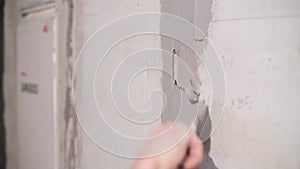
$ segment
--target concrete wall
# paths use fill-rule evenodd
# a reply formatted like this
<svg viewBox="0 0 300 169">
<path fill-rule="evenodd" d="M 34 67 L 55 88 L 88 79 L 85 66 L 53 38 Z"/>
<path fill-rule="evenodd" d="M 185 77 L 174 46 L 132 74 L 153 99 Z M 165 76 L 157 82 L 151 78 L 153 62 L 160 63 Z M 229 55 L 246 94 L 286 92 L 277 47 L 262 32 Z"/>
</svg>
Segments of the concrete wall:
<svg viewBox="0 0 300 169">
<path fill-rule="evenodd" d="M 212 160 L 208 158 L 202 168 L 212 167 L 225 168 L 245 168 L 246 166 L 260 168 L 296 168 L 300 165 L 297 157 L 299 153 L 296 142 L 298 141 L 297 132 L 297 124 L 294 120 L 299 118 L 297 107 L 297 96 L 299 76 L 297 69 L 299 53 L 299 14 L 297 10 L 299 6 L 298 1 L 291 1 L 285 2 L 281 1 L 271 2 L 270 1 L 242 3 L 235 1 L 214 1 L 211 11 L 212 19 L 208 31 L 208 35 L 212 40 L 222 59 L 227 79 L 227 102 L 222 122 L 211 140 L 211 148 L 210 153 Z M 96 2 L 90 1 L 83 4 L 83 30 L 85 39 L 99 27 L 109 21 L 120 16 L 136 12 L 155 11 L 159 10 L 180 16 L 193 22 L 194 16 L 193 10 L 195 2 L 191 1 L 180 4 L 182 2 L 165 1 L 159 5 L 157 2 L 124 2 L 119 1 L 109 2 Z M 100 151 L 84 135 L 83 142 L 83 152 L 82 165 L 86 168 L 94 166 L 123 166 L 125 160 Z M 151 3 L 154 8 L 147 6 L 143 7 L 144 3 Z M 105 9 L 110 9 L 107 13 Z M 284 113 L 287 109 L 289 112 Z"/>
<path fill-rule="evenodd" d="M 299 23 L 299 1 L 265 1 L 251 2 L 223 1 L 213 1 L 210 12 L 207 16 L 211 18 L 207 32 L 222 59 L 226 76 L 227 98 L 222 122 L 210 141 L 210 148 L 202 168 L 248 168 L 296 168 L 300 166 L 297 158 L 299 154 L 297 130 L 298 126 L 296 121 L 299 117 L 297 106 L 297 99 L 299 75 L 297 66 L 299 62 Z M 125 2 L 121 1 L 107 2 L 89 1 L 83 4 L 83 29 L 85 39 L 100 26 L 120 16 L 136 12 L 159 11 L 174 14 L 182 17 L 191 22 L 195 22 L 195 10 L 202 8 L 201 2 L 187 1 L 183 3 L 179 1 L 145 2 Z M 83 142 L 83 154 L 82 163 L 85 168 L 96 166 L 120 166 L 125 167 L 121 161 L 127 161 L 98 150 L 84 135 Z M 162 48 L 170 51 L 176 46 L 176 42 L 166 39 L 162 39 Z M 200 71 L 199 65 L 194 65 L 194 72 Z M 206 45 L 195 42 L 199 49 Z M 185 61 L 195 64 L 188 57 Z M 173 104 L 168 105 L 171 107 L 176 105 L 176 99 Z M 106 160 L 98 162 L 97 158 Z M 187 51 L 182 55 L 190 55 Z M 147 6 L 148 2 L 151 6 Z"/>
<path fill-rule="evenodd" d="M 227 103 L 221 123 L 217 130 L 212 138 L 211 154 L 216 163 L 219 168 L 227 169 L 232 168 L 299 168 L 300 162 L 298 158 L 300 153 L 299 144 L 299 123 L 297 122 L 300 117 L 298 106 L 299 102 L 298 95 L 300 91 L 299 85 L 300 75 L 299 71 L 300 55 L 299 51 L 300 43 L 300 14 L 298 9 L 300 8 L 300 2 L 296 0 L 292 0 L 286 1 L 282 0 L 272 1 L 265 0 L 261 1 L 243 1 L 229 0 L 221 1 L 215 0 L 213 7 L 213 19 L 209 28 L 209 35 L 221 56 L 225 71 L 227 80 Z"/>
<path fill-rule="evenodd" d="M 135 52 L 141 49 L 154 48 L 160 48 L 160 40 L 159 36 L 143 35 L 141 36 L 131 37 L 116 45 L 105 58 L 104 64 L 100 65 L 100 69 L 97 78 L 102 80 L 96 81 L 96 86 L 98 86 L 96 97 L 101 99 L 103 104 L 108 106 L 102 107 L 106 113 L 109 123 L 111 123 L 112 127 L 124 134 L 137 137 L 141 136 L 145 136 L 145 132 L 149 127 L 146 126 L 141 128 L 141 126 L 128 122 L 115 113 L 117 112 L 110 100 L 111 95 L 108 92 L 111 81 L 112 74 L 123 59 Z M 83 41 L 85 42 L 93 33 L 106 24 L 121 17 L 140 12 L 160 12 L 160 6 L 159 1 L 148 0 L 126 1 L 118 0 L 114 1 L 108 0 L 99 1 L 95 0 L 88 0 L 82 2 L 82 23 Z M 85 169 L 98 167 L 99 168 L 120 168 L 124 169 L 129 167 L 132 160 L 116 156 L 102 149 L 98 146 L 85 134 L 83 134 L 82 141 L 82 150 L 81 167 Z M 143 110 L 150 106 L 146 97 L 141 97 L 141 92 L 148 95 L 147 91 L 156 84 L 149 79 L 159 82 L 159 78 L 157 78 L 152 74 L 144 74 L 141 81 L 133 82 L 133 86 L 134 90 L 130 92 L 136 106 Z M 83 59 L 87 67 L 83 65 L 83 70 L 94 64 Z M 91 53 L 97 52 L 98 48 L 91 48 Z M 143 59 L 141 61 L 147 65 L 147 60 Z M 104 135 L 104 129 L 98 131 Z M 118 81 L 119 85 L 123 85 L 122 81 Z M 83 96 L 83 102 L 88 99 Z M 96 59 L 91 62 L 98 62 Z M 127 86 L 128 82 L 124 82 Z M 91 109 L 87 108 L 87 112 Z M 134 63 L 138 65 L 139 63 Z"/>
</svg>

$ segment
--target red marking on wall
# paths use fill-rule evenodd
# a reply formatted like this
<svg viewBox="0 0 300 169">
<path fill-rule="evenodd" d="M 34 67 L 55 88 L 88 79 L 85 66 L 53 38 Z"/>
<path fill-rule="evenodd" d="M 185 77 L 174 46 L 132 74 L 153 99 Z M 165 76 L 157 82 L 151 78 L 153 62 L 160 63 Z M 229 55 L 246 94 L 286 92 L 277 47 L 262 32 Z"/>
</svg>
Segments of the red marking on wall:
<svg viewBox="0 0 300 169">
<path fill-rule="evenodd" d="M 21 72 L 21 76 L 24 77 L 28 76 L 27 75 L 27 72 Z"/>
<path fill-rule="evenodd" d="M 47 33 L 49 31 L 47 25 L 44 25 L 43 28 L 43 32 Z"/>
</svg>

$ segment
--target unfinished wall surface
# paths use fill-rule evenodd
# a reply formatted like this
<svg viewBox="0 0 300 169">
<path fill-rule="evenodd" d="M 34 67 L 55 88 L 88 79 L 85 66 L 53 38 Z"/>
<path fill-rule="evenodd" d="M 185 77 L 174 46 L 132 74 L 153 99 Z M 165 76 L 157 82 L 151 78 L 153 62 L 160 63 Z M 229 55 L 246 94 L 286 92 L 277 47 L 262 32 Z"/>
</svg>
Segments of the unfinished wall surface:
<svg viewBox="0 0 300 169">
<path fill-rule="evenodd" d="M 297 158 L 299 154 L 299 138 L 297 134 L 299 126 L 296 119 L 299 119 L 299 115 L 297 94 L 299 93 L 299 72 L 298 68 L 299 60 L 299 36 L 300 16 L 298 10 L 300 6 L 299 1 L 251 1 L 246 2 L 238 1 L 221 1 L 215 0 L 211 9 L 212 18 L 209 22 L 208 35 L 220 56 L 226 77 L 226 90 L 227 96 L 222 120 L 216 131 L 209 142 L 210 146 L 204 145 L 208 151 L 201 168 L 299 168 L 300 162 Z M 196 2 L 188 1 L 183 3 L 175 1 L 162 1 L 162 11 L 183 17 L 201 28 L 201 24 L 194 21 L 192 10 L 202 9 Z M 162 47 L 168 49 L 181 48 L 165 37 L 162 41 Z M 165 91 L 169 92 L 172 101 L 172 93 L 167 83 L 162 83 L 166 86 Z M 169 106 L 169 110 L 176 109 L 176 100 Z M 204 47 L 201 41 L 195 44 L 199 49 Z M 191 55 L 184 50 L 181 55 Z M 194 63 L 191 57 L 186 60 Z M 199 79 L 204 78 L 200 72 Z M 209 79 L 203 79 L 204 84 Z M 204 65 L 198 65 L 199 69 Z M 206 88 L 200 92 L 205 92 Z"/>
<path fill-rule="evenodd" d="M 181 92 L 182 95 L 187 95 L 187 90 L 191 87 L 190 80 L 194 80 L 195 89 L 199 92 L 200 96 L 198 100 L 198 116 L 193 127 L 197 132 L 202 141 L 205 142 L 205 159 L 200 168 L 215 168 L 213 161 L 209 155 L 210 140 L 209 138 L 211 134 L 216 128 L 221 117 L 221 111 L 214 111 L 217 109 L 212 109 L 212 103 L 217 101 L 217 99 L 213 98 L 213 94 L 217 95 L 217 92 L 213 90 L 213 82 L 216 83 L 210 78 L 214 78 L 213 73 L 222 75 L 223 72 L 212 72 L 217 67 L 221 68 L 219 63 L 214 62 L 212 58 L 218 59 L 217 53 L 213 50 L 212 45 L 207 38 L 207 34 L 208 28 L 212 19 L 212 15 L 211 11 L 212 5 L 212 1 L 195 0 L 185 1 L 169 0 L 167 1 L 161 0 L 161 12 L 177 16 L 184 19 L 187 23 L 184 25 L 192 24 L 196 27 L 193 27 L 189 30 L 180 25 L 167 25 L 167 20 L 162 20 L 161 28 L 162 32 L 169 31 L 176 29 L 180 32 L 184 32 L 184 36 L 179 39 L 180 36 L 173 38 L 162 36 L 162 49 L 169 51 L 176 50 L 182 62 L 178 69 L 178 79 L 175 86 L 181 87 L 185 89 L 185 92 Z M 192 113 L 192 110 L 188 109 L 182 109 L 179 105 L 186 98 L 181 99 L 179 92 L 176 87 L 174 89 L 174 81 L 170 81 L 163 77 L 161 80 L 164 91 L 167 97 L 167 105 L 162 117 L 162 121 L 175 120 L 179 114 L 187 115 Z M 183 70 L 184 65 L 185 63 L 191 72 L 190 74 Z M 168 65 L 168 59 L 164 58 L 164 65 Z M 206 110 L 206 105 L 208 106 L 209 114 Z"/>
<path fill-rule="evenodd" d="M 299 157 L 300 150 L 299 146 L 299 125 L 298 120 L 300 116 L 298 105 L 299 101 L 298 96 L 300 92 L 299 84 L 300 76 L 299 71 L 300 55 L 299 51 L 300 47 L 300 2 L 296 0 L 281 0 L 271 1 L 267 0 L 257 1 L 249 1 L 227 0 L 221 1 L 215 0 L 213 7 L 213 20 L 210 25 L 209 30 L 209 38 L 211 38 L 222 59 L 226 75 L 227 87 L 227 102 L 222 120 L 220 125 L 212 138 L 211 154 L 218 168 L 226 169 L 239 168 L 272 168 L 276 169 L 285 168 L 299 168 L 300 164 Z"/>
<path fill-rule="evenodd" d="M 118 70 L 118 64 L 121 64 L 122 60 L 128 57 L 137 51 L 150 48 L 160 48 L 160 37 L 151 35 L 143 35 L 139 36 L 130 37 L 116 45 L 105 57 L 102 64 L 99 67 L 98 74 L 96 77 L 96 98 L 101 101 L 100 105 L 107 105 L 100 108 L 106 112 L 108 121 L 114 129 L 128 136 L 144 137 L 146 132 L 150 126 L 143 127 L 142 125 L 135 124 L 125 120 L 118 114 L 111 100 L 110 85 L 113 72 Z M 82 22 L 83 42 L 86 42 L 91 36 L 94 33 L 107 23 L 125 16 L 141 12 L 160 12 L 160 6 L 159 1 L 145 0 L 124 1 L 120 0 L 113 1 L 109 0 L 104 0 L 100 1 L 96 0 L 87 0 L 82 2 Z M 104 150 L 96 144 L 84 133 L 82 136 L 82 157 L 80 161 L 82 168 L 91 169 L 96 167 L 101 168 L 129 168 L 132 160 L 130 159 L 119 157 L 108 150 Z M 133 104 L 140 110 L 145 110 L 152 106 L 148 103 L 148 95 L 147 91 L 151 91 L 155 85 L 159 85 L 159 75 L 142 73 L 132 84 L 130 95 L 133 100 Z M 91 62 L 84 59 L 81 65 L 83 72 L 95 63 L 100 62 L 97 58 Z M 91 101 L 82 93 L 82 99 L 83 105 Z M 143 64 L 147 65 L 149 61 L 143 59 L 134 65 Z M 99 47 L 90 48 L 90 53 L 97 53 Z M 127 86 L 129 82 L 117 81 L 119 85 Z M 106 132 L 104 129 L 98 131 L 104 136 Z M 89 106 L 84 111 L 91 111 Z M 110 142 L 116 142 L 119 140 L 110 140 Z M 160 27 L 157 24 L 157 29 Z M 81 79 L 84 82 L 87 80 Z M 84 86 L 86 85 L 78 82 Z"/>
</svg>

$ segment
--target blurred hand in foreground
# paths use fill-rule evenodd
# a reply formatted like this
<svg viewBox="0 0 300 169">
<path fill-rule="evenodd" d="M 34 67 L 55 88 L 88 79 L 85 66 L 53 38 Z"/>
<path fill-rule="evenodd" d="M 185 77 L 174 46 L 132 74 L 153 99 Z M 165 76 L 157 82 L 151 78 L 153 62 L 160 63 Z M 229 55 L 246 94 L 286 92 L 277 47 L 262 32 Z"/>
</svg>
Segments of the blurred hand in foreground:
<svg viewBox="0 0 300 169">
<path fill-rule="evenodd" d="M 139 159 L 133 162 L 131 169 L 175 169 L 179 168 L 186 169 L 194 169 L 198 167 L 202 161 L 203 157 L 203 144 L 202 144 L 194 131 L 190 131 L 186 137 L 177 145 L 169 151 L 157 156 L 149 158 Z M 177 139 L 182 132 L 180 131 L 187 131 L 186 127 L 182 125 L 175 124 L 176 130 L 170 132 L 174 132 L 167 136 L 169 137 L 163 139 L 163 143 L 162 144 L 170 142 L 175 139 Z M 163 123 L 158 126 L 152 131 L 151 136 L 157 135 L 162 133 L 175 123 Z M 146 144 L 142 151 L 146 151 L 157 148 L 161 143 L 154 143 Z"/>
</svg>

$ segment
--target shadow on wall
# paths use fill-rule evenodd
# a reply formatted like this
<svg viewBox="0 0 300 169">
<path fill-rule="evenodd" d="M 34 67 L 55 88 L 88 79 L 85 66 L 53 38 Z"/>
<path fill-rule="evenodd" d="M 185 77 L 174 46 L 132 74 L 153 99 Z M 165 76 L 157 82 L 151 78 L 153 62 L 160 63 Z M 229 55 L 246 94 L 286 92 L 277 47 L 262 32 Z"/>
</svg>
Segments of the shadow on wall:
<svg viewBox="0 0 300 169">
<path fill-rule="evenodd" d="M 210 139 L 208 139 L 204 144 L 204 155 L 203 162 L 199 167 L 199 169 L 218 169 L 218 168 L 215 164 L 213 160 L 209 155 L 210 147 Z"/>
<path fill-rule="evenodd" d="M 201 119 L 203 120 L 199 121 L 197 131 L 197 135 L 201 137 L 199 138 L 202 140 L 207 140 L 203 143 L 204 145 L 204 156 L 202 164 L 199 167 L 199 169 L 218 169 L 218 168 L 215 164 L 211 156 L 209 155 L 211 143 L 211 139 L 210 138 L 206 139 L 208 138 L 202 138 L 201 135 L 203 132 L 206 133 L 211 133 L 211 117 L 210 119 L 208 108 L 206 108 L 204 116 L 205 117 L 207 118 L 203 118 Z M 208 131 L 203 131 L 203 129 L 205 129 Z M 204 137 L 207 135 L 205 134 L 204 134 Z"/>
</svg>

